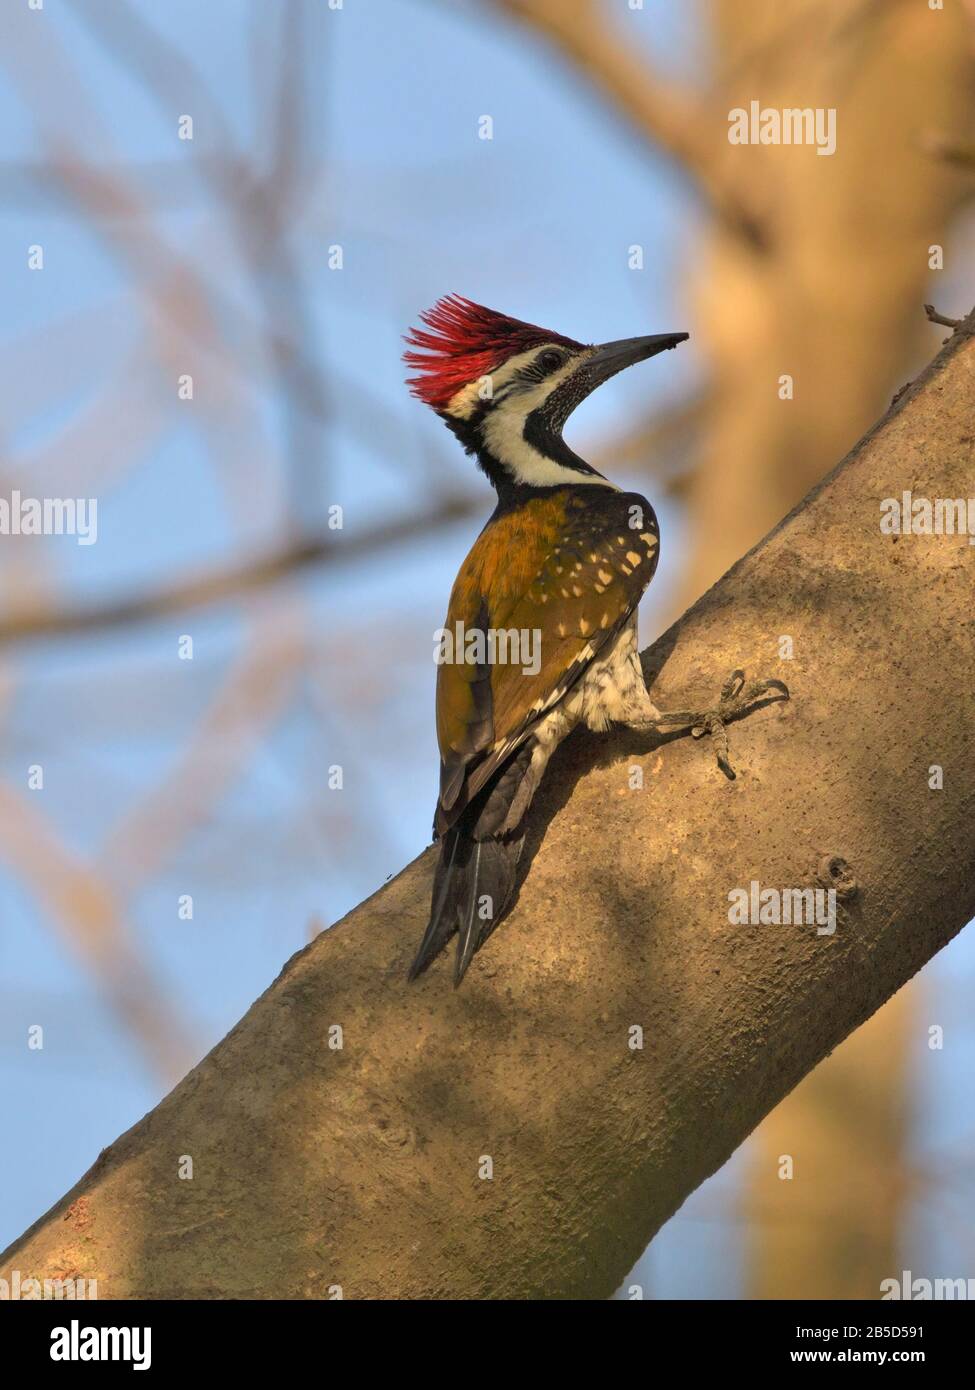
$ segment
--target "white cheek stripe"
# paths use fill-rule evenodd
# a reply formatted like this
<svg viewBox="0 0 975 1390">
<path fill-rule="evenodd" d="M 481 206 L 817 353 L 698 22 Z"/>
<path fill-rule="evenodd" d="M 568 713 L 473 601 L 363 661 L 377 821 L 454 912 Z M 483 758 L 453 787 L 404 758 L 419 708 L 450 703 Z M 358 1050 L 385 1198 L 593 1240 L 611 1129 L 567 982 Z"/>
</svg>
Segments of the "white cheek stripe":
<svg viewBox="0 0 975 1390">
<path fill-rule="evenodd" d="M 526 391 L 519 391 L 507 399 L 501 399 L 485 414 L 482 430 L 484 441 L 491 454 L 508 469 L 515 483 L 532 486 L 554 486 L 567 483 L 608 487 L 619 492 L 618 487 L 601 476 L 567 467 L 545 456 L 524 439 L 524 428 L 526 417 L 550 395 L 578 366 L 578 359 L 568 361 L 561 370 Z M 449 402 L 448 413 L 460 418 L 469 418 L 482 398 L 479 393 L 480 382 L 472 382 L 461 388 Z M 511 359 L 490 377 L 496 398 L 521 367 L 534 359 L 542 347 L 536 347 Z"/>
</svg>

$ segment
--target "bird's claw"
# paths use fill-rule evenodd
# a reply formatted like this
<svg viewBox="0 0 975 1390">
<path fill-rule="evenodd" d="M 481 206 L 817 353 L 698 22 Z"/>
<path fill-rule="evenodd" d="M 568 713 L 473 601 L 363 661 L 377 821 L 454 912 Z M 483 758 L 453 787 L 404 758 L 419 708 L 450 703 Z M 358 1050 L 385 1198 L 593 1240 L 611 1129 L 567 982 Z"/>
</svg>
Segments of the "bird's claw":
<svg viewBox="0 0 975 1390">
<path fill-rule="evenodd" d="M 735 780 L 736 774 L 730 762 L 727 729 L 729 723 L 746 716 L 758 703 L 776 699 L 788 700 L 790 696 L 788 688 L 781 680 L 771 679 L 746 683 L 744 670 L 734 670 L 721 688 L 718 706 L 703 712 L 678 711 L 660 715 L 656 722 L 669 730 L 687 726 L 695 739 L 710 735 L 719 767 L 730 780 Z"/>
</svg>

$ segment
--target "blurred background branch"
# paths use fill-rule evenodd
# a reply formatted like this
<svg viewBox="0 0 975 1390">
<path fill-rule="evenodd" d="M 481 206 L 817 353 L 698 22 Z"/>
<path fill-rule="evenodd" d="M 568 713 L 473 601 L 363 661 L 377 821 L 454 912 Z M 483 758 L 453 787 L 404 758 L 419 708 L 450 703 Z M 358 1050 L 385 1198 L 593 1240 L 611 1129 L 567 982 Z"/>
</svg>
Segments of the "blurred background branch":
<svg viewBox="0 0 975 1390">
<path fill-rule="evenodd" d="M 973 3 L 936 12 L 904 0 L 787 0 L 632 8 L 605 0 L 375 1 L 334 10 L 315 2 L 69 4 L 0 15 L 2 254 L 11 307 L 1 345 L 0 495 L 98 497 L 99 543 L 77 548 L 65 538 L 0 537 L 0 852 L 5 926 L 2 997 L 11 1032 L 4 1062 L 13 1115 L 59 1114 L 62 1126 L 7 1220 L 11 1235 L 82 1167 L 61 1141 L 97 1148 L 138 1114 L 241 1013 L 292 948 L 376 886 L 425 844 L 436 783 L 430 650 L 454 571 L 493 499 L 465 457 L 407 398 L 399 362 L 400 336 L 420 308 L 450 289 L 593 341 L 658 328 L 690 328 L 694 357 L 641 385 L 623 382 L 579 415 L 580 450 L 611 476 L 660 503 L 664 557 L 642 621 L 645 637 L 686 605 L 786 512 L 853 442 L 938 340 L 920 307 L 930 297 L 949 318 L 972 301 Z M 923 1208 L 914 1180 L 920 1132 L 955 1141 L 951 1083 L 917 1048 L 929 1017 L 962 1019 L 967 957 L 925 996 L 913 989 L 852 1039 L 781 1109 L 669 1244 L 666 1230 L 640 1268 L 647 1289 L 862 1294 L 905 1246 L 949 1252 L 953 1220 Z M 728 112 L 750 103 L 836 109 L 837 153 L 728 143 Z M 43 1108 L 23 1029 L 53 1007 L 74 1020 L 71 1044 L 48 1054 Z M 802 1185 L 772 1179 L 776 1157 L 798 1145 L 807 1157 Z M 21 269 L 33 244 L 45 248 L 43 275 Z M 41 765 L 44 791 L 29 790 L 27 768 Z M 477 137 L 484 112 L 496 121 L 493 140 Z"/>
</svg>

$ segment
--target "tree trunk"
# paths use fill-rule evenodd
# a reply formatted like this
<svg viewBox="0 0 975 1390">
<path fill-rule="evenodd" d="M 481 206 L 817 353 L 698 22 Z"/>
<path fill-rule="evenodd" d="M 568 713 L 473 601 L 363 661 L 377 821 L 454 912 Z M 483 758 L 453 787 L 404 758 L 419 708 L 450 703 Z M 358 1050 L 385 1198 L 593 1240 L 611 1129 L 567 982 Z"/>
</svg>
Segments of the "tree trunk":
<svg viewBox="0 0 975 1390">
<path fill-rule="evenodd" d="M 902 1258 L 905 1219 L 911 1195 L 910 1171 L 905 1154 L 910 1122 L 910 1042 L 913 1028 L 924 1029 L 923 1015 L 915 1021 L 915 982 L 892 999 L 770 1114 L 751 1139 L 743 1211 L 749 1256 L 746 1296 L 759 1299 L 877 1299 L 881 1281 L 912 1262 Z M 785 1156 L 792 1160 L 791 1170 L 783 1169 Z"/>
<path fill-rule="evenodd" d="M 296 957 L 232 1032 L 156 1109 L 103 1154 L 83 1180 L 0 1259 L 0 1275 L 97 1277 L 99 1297 L 314 1296 L 429 1298 L 608 1297 L 658 1228 L 791 1088 L 975 915 L 975 744 L 967 718 L 975 668 L 971 610 L 973 553 L 965 536 L 882 536 L 879 501 L 908 489 L 925 498 L 968 496 L 972 473 L 975 314 L 933 365 L 827 480 L 647 653 L 658 705 L 686 707 L 709 696 L 733 666 L 788 680 L 794 697 L 732 727 L 736 782 L 723 779 L 708 747 L 685 739 L 649 752 L 634 735 L 572 736 L 554 761 L 531 820 L 536 841 L 546 831 L 514 911 L 477 958 L 463 989 L 451 991 L 447 960 L 411 987 L 404 975 L 425 919 L 433 863 L 429 852 Z M 730 890 L 816 886 L 839 857 L 848 863 L 835 935 L 807 926 L 731 925 Z M 944 790 L 929 787 L 930 765 L 944 767 Z M 780 636 L 792 637 L 794 659 L 778 660 Z"/>
<path fill-rule="evenodd" d="M 917 307 L 931 283 L 932 246 L 943 246 L 948 270 L 954 265 L 947 232 L 960 205 L 971 198 L 972 178 L 931 152 L 933 138 L 973 128 L 972 54 L 968 21 L 956 6 L 943 13 L 910 4 L 862 5 L 859 0 L 782 0 L 772 7 L 722 0 L 710 10 L 713 74 L 719 115 L 755 95 L 766 108 L 836 108 L 836 152 L 827 158 L 789 147 L 725 147 L 728 172 L 768 198 L 771 235 L 764 248 L 747 247 L 727 222 L 709 220 L 701 254 L 689 258 L 692 335 L 715 387 L 689 496 L 691 554 L 683 588 L 685 602 L 696 596 L 794 503 L 875 416 L 887 392 L 902 381 L 929 329 Z M 746 1291 L 754 1297 L 876 1297 L 879 1280 L 895 1267 L 905 1211 L 904 1152 L 910 1092 L 907 1040 L 919 1001 L 904 996 L 880 1013 L 769 1117 L 754 1139 L 745 1180 Z M 794 380 L 794 399 L 784 403 L 775 388 L 782 373 Z M 792 1180 L 780 1180 L 782 1154 L 796 1161 Z"/>
</svg>

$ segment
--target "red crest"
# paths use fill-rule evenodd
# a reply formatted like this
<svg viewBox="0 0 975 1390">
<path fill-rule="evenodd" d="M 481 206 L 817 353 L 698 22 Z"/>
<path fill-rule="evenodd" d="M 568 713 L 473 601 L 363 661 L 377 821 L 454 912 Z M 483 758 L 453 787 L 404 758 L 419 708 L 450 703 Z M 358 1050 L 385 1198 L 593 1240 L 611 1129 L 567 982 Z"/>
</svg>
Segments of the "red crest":
<svg viewBox="0 0 975 1390">
<path fill-rule="evenodd" d="M 457 294 L 451 294 L 440 299 L 432 309 L 422 312 L 420 317 L 425 327 L 412 329 L 405 339 L 410 349 L 404 353 L 403 361 L 419 373 L 407 380 L 412 393 L 435 409 L 442 409 L 461 387 L 488 374 L 509 357 L 545 343 L 553 343 L 577 350 L 584 345 L 562 335 L 518 320 L 475 303 Z"/>
</svg>

